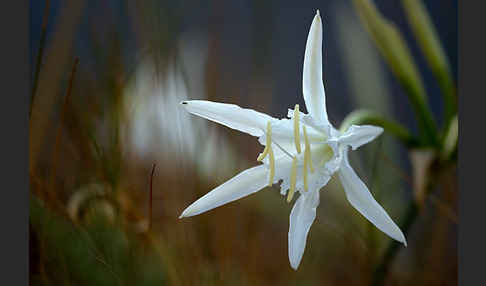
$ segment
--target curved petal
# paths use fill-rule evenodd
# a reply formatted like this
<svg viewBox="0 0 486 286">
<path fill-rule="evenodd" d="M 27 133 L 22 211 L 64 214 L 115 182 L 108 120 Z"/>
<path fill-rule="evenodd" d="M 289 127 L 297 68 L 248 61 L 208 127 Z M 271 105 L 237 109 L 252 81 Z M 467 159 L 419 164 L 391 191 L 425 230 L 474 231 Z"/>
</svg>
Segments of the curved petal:
<svg viewBox="0 0 486 286">
<path fill-rule="evenodd" d="M 354 150 L 363 145 L 368 143 L 373 140 L 383 132 L 383 128 L 377 126 L 367 125 L 360 125 L 362 126 L 355 125 L 351 125 L 346 132 L 339 137 L 339 142 L 346 145 L 350 146 Z"/>
<path fill-rule="evenodd" d="M 211 191 L 193 203 L 183 211 L 179 218 L 194 216 L 241 198 L 256 192 L 263 188 L 268 184 L 267 169 L 265 165 L 258 165 L 260 166 L 253 167 L 243 171 L 231 179 Z"/>
<path fill-rule="evenodd" d="M 319 190 L 315 190 L 307 193 L 302 193 L 294 205 L 290 215 L 290 224 L 288 236 L 288 250 L 289 260 L 292 268 L 296 270 L 300 263 L 305 249 L 307 236 L 311 226 L 316 216 L 316 209 L 319 204 Z"/>
<path fill-rule="evenodd" d="M 379 229 L 394 239 L 402 243 L 406 246 L 406 240 L 401 230 L 393 221 L 386 212 L 376 201 L 366 186 L 357 175 L 349 164 L 347 154 L 345 154 L 343 160 L 340 170 L 338 171 L 338 175 L 346 194 L 346 196 L 351 205 Z"/>
<path fill-rule="evenodd" d="M 182 101 L 181 103 L 187 111 L 193 114 L 215 122 L 226 126 L 249 134 L 253 136 L 259 136 L 263 135 L 268 121 L 278 120 L 270 116 L 250 109 L 245 109 L 233 104 L 229 104 L 200 100 Z"/>
<path fill-rule="evenodd" d="M 325 93 L 322 75 L 322 22 L 318 9 L 310 28 L 307 40 L 304 59 L 303 70 L 303 95 L 308 113 L 319 121 L 324 122 L 328 122 L 325 101 Z"/>
</svg>

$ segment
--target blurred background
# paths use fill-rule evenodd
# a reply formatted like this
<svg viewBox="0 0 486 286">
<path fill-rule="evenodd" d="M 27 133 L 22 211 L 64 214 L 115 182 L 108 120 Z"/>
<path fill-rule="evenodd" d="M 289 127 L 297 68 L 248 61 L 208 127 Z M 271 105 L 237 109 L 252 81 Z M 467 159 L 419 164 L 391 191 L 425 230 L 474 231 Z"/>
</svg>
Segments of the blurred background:
<svg viewBox="0 0 486 286">
<path fill-rule="evenodd" d="M 299 285 L 369 285 L 391 241 L 350 206 L 338 181 L 333 180 L 323 189 L 315 223 L 311 229 L 303 259 L 297 272 L 290 268 L 287 253 L 287 232 L 291 207 L 274 187 L 195 217 L 178 220 L 181 211 L 195 200 L 241 171 L 257 164 L 256 157 L 262 149 L 255 138 L 188 114 L 178 104 L 184 99 L 203 99 L 237 104 L 281 118 L 297 103 L 305 107 L 302 95 L 302 65 L 307 34 L 316 9 L 320 10 L 324 26 L 324 80 L 330 121 L 338 127 L 347 114 L 358 108 L 374 110 L 402 124 L 415 133 L 417 123 L 404 91 L 383 59 L 359 18 L 351 0 L 291 1 L 96 1 L 92 0 L 62 1 L 30 0 L 30 57 L 33 100 L 30 121 L 30 284 L 35 285 Z M 400 247 L 388 270 L 384 283 L 391 285 L 457 285 L 457 187 L 453 175 L 446 184 L 453 190 L 439 190 L 431 196 L 407 234 L 408 248 Z M 398 224 L 402 223 L 408 202 L 413 200 L 414 176 L 407 149 L 385 132 L 380 138 L 352 153 L 352 165 L 378 201 Z M 427 100 L 438 123 L 442 123 L 443 107 L 439 87 L 415 40 L 400 1 L 376 0 L 375 4 L 384 17 L 395 23 L 405 38 L 426 88 Z M 457 1 L 424 1 L 450 63 L 453 76 L 457 79 Z"/>
</svg>

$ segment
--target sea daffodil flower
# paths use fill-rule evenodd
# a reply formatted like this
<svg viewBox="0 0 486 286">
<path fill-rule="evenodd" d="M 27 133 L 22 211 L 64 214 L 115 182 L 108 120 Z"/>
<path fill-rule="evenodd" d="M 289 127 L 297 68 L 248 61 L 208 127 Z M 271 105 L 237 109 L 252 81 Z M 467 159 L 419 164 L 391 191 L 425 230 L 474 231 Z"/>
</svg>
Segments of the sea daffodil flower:
<svg viewBox="0 0 486 286">
<path fill-rule="evenodd" d="M 242 108 L 237 105 L 197 100 L 185 101 L 181 103 L 188 112 L 256 137 L 265 148 L 256 159 L 264 164 L 245 170 L 200 198 L 183 211 L 180 218 L 197 215 L 222 205 L 256 192 L 266 187 L 280 182 L 281 194 L 286 196 L 289 203 L 296 192 L 301 193 L 290 212 L 290 226 L 288 234 L 288 253 L 291 267 L 297 270 L 304 251 L 309 230 L 316 216 L 316 209 L 319 204 L 319 192 L 335 173 L 341 182 L 347 198 L 351 205 L 379 229 L 394 239 L 406 245 L 406 240 L 400 229 L 376 201 L 366 186 L 351 167 L 348 160 L 348 152 L 350 148 L 354 150 L 376 138 L 384 130 L 380 127 L 365 125 L 351 125 L 347 130 L 342 132 L 334 128 L 328 120 L 325 102 L 325 94 L 322 76 L 322 21 L 318 9 L 308 35 L 305 52 L 303 68 L 303 95 L 308 114 L 302 113 L 297 105 L 288 112 L 289 119 L 277 119 L 265 114 L 249 109 Z"/>
</svg>

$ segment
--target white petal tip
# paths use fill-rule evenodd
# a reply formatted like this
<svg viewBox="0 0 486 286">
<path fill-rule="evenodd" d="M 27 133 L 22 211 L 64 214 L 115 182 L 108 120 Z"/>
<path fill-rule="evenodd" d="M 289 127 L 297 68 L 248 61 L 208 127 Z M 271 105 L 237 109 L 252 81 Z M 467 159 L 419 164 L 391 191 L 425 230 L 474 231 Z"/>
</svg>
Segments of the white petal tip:
<svg viewBox="0 0 486 286">
<path fill-rule="evenodd" d="M 298 260 L 294 258 L 291 259 L 289 256 L 289 259 L 290 265 L 293 270 L 297 271 L 300 264 L 301 260 Z"/>
<path fill-rule="evenodd" d="M 407 243 L 406 239 L 403 234 L 404 233 L 401 233 L 397 235 L 398 236 L 393 238 L 398 242 L 402 243 L 405 247 L 407 247 Z"/>
<path fill-rule="evenodd" d="M 289 260 L 291 268 L 296 271 L 296 269 L 297 271 L 301 262 L 301 259 L 297 259 L 296 257 L 290 258 L 289 256 Z"/>
<path fill-rule="evenodd" d="M 320 12 L 318 8 L 316 11 L 316 15 L 319 16 L 320 16 Z"/>
<path fill-rule="evenodd" d="M 188 214 L 188 209 L 186 208 L 181 214 L 179 217 L 179 219 L 180 219 L 191 216 L 192 215 Z"/>
</svg>

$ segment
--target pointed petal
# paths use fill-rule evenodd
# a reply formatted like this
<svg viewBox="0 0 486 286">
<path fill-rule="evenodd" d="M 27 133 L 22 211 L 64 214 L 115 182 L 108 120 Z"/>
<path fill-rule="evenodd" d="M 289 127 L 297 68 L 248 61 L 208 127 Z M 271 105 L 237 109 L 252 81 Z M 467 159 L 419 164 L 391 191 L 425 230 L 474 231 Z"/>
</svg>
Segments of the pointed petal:
<svg viewBox="0 0 486 286">
<path fill-rule="evenodd" d="M 308 113 L 319 121 L 328 123 L 328 121 L 325 103 L 325 93 L 322 75 L 322 21 L 318 10 L 312 22 L 308 36 L 306 45 L 303 68 L 303 95 Z"/>
<path fill-rule="evenodd" d="M 208 101 L 200 100 L 193 100 L 189 101 L 185 101 L 181 102 L 188 112 L 226 126 L 249 134 L 255 136 L 259 136 L 263 135 L 268 121 L 277 120 L 270 116 L 250 109 L 245 109 L 233 104 L 228 104 Z"/>
<path fill-rule="evenodd" d="M 346 132 L 339 137 L 339 142 L 346 145 L 351 146 L 353 150 L 354 150 L 363 145 L 368 143 L 373 140 L 383 132 L 383 128 L 377 126 L 367 125 L 360 125 L 362 126 L 355 125 L 351 125 Z"/>
<path fill-rule="evenodd" d="M 319 203 L 319 190 L 315 190 L 307 193 L 302 193 L 294 205 L 290 215 L 290 226 L 288 236 L 288 250 L 289 260 L 292 268 L 296 270 L 300 263 L 305 249 L 307 236 L 311 226 L 316 216 L 316 209 Z"/>
<path fill-rule="evenodd" d="M 348 200 L 352 206 L 379 229 L 394 239 L 403 243 L 406 247 L 406 240 L 401 230 L 393 221 L 386 212 L 376 201 L 366 186 L 357 175 L 349 164 L 347 154 L 345 154 L 343 160 L 340 170 L 338 172 L 339 178 L 345 191 Z"/>
<path fill-rule="evenodd" d="M 265 165 L 261 165 L 247 169 L 231 179 L 211 191 L 193 203 L 183 211 L 179 218 L 188 217 L 200 214 L 204 212 L 254 193 L 265 187 L 268 183 L 267 173 L 267 169 Z"/>
</svg>

